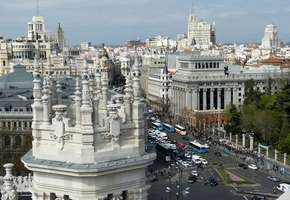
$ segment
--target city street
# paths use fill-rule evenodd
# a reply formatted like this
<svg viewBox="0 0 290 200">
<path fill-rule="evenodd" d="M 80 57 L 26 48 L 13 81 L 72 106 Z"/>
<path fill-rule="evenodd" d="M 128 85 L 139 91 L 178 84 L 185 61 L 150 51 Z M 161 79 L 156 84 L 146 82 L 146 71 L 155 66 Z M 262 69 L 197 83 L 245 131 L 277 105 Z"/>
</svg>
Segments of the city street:
<svg viewBox="0 0 290 200">
<path fill-rule="evenodd" d="M 213 197 L 216 199 L 251 199 L 252 195 L 238 195 L 233 192 L 239 189 L 245 191 L 260 193 L 272 193 L 274 187 L 276 187 L 279 183 L 268 180 L 267 177 L 269 173 L 263 170 L 242 169 L 238 165 L 242 163 L 249 164 L 255 161 L 247 161 L 240 159 L 237 157 L 230 156 L 226 153 L 224 151 L 223 147 L 212 146 L 207 150 L 209 151 L 201 156 L 207 159 L 221 163 L 224 168 L 230 169 L 235 172 L 241 176 L 250 180 L 255 183 L 252 185 L 225 185 L 221 179 L 221 178 L 215 169 L 217 166 L 204 165 L 204 170 L 198 172 L 198 180 L 192 184 L 188 184 L 187 180 L 190 175 L 191 171 L 196 169 L 195 165 L 192 167 L 185 169 L 182 174 L 182 189 L 190 187 L 188 195 L 184 196 L 184 199 L 192 199 L 194 196 L 194 199 L 209 199 Z M 172 190 L 176 189 L 176 183 L 179 179 L 179 175 L 178 171 L 175 171 L 176 175 L 171 178 L 171 179 L 167 176 L 161 177 L 159 181 L 155 182 L 151 182 L 151 188 L 149 191 L 149 199 L 160 199 L 164 197 L 168 200 L 170 197 L 170 193 L 166 193 L 166 188 L 171 186 Z M 181 141 L 187 144 L 194 139 L 189 135 L 189 140 L 185 140 L 179 135 L 175 133 L 168 133 L 169 139 L 174 140 Z M 214 177 L 218 181 L 218 185 L 214 187 L 208 185 L 204 185 L 204 180 L 208 180 L 209 177 Z M 216 158 L 214 152 L 218 151 L 223 155 Z M 156 163 L 157 168 L 162 169 L 162 163 Z M 171 191 L 171 199 L 176 199 L 176 195 Z M 287 181 L 286 179 L 280 178 L 281 182 Z M 169 170 L 167 163 L 164 167 Z M 279 194 L 281 192 L 275 191 Z M 272 173 L 271 175 L 276 175 Z"/>
</svg>

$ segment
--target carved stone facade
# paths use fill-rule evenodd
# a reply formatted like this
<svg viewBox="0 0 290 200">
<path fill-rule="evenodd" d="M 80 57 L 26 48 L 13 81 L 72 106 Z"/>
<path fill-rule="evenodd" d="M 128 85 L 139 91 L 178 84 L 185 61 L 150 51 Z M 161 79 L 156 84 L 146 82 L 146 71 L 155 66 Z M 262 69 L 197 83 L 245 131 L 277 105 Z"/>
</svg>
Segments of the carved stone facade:
<svg viewBox="0 0 290 200">
<path fill-rule="evenodd" d="M 72 103 L 68 106 L 60 104 L 56 105 L 51 104 L 47 109 L 47 104 L 41 101 L 41 95 L 35 95 L 33 106 L 33 121 L 32 125 L 33 147 L 21 160 L 29 170 L 33 171 L 34 184 L 31 190 L 34 200 L 55 199 L 87 200 L 98 199 L 114 199 L 143 200 L 147 199 L 147 190 L 151 187 L 146 182 L 147 168 L 155 158 L 155 154 L 151 154 L 145 151 L 145 130 L 144 111 L 145 105 L 140 98 L 140 77 L 141 73 L 138 62 L 134 64 L 132 72 L 132 82 L 127 82 L 126 88 L 134 93 L 123 95 L 116 95 L 114 103 L 108 104 L 107 95 L 107 90 L 108 81 L 106 68 L 101 64 L 95 74 L 89 74 L 86 59 L 84 57 L 81 85 L 77 79 L 75 95 L 71 97 Z M 35 62 L 34 81 L 34 91 L 42 91 L 42 83 L 38 81 L 38 69 L 37 62 Z M 49 123 L 43 120 L 49 118 Z M 92 88 L 97 92 L 93 93 Z M 90 79 L 95 76 L 95 80 Z"/>
</svg>

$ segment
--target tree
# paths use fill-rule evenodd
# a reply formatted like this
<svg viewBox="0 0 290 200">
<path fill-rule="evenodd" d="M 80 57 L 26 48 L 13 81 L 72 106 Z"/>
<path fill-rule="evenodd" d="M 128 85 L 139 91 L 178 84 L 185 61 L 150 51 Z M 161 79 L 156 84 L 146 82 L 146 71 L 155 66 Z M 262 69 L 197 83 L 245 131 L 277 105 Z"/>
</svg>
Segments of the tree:
<svg viewBox="0 0 290 200">
<path fill-rule="evenodd" d="M 230 103 L 230 105 L 229 103 L 223 113 L 225 118 L 227 119 L 227 123 L 225 127 L 225 130 L 228 132 L 232 132 L 230 133 L 236 134 L 241 132 L 241 128 L 240 124 L 241 114 L 238 110 L 236 106 L 234 104 Z"/>
<path fill-rule="evenodd" d="M 252 103 L 258 107 L 259 107 L 259 101 L 261 94 L 261 93 L 257 88 L 256 84 L 253 79 L 248 79 L 250 80 L 245 81 L 244 96 L 244 105 L 252 104 Z"/>
</svg>

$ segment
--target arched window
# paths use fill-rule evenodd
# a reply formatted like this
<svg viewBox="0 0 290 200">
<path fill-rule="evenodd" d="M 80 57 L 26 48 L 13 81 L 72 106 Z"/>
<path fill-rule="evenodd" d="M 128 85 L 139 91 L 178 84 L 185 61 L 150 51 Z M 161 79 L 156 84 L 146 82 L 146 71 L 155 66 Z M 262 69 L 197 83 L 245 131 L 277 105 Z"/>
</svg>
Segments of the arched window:
<svg viewBox="0 0 290 200">
<path fill-rule="evenodd" d="M 25 147 L 31 148 L 32 146 L 32 137 L 30 136 L 26 136 L 25 141 Z"/>
<path fill-rule="evenodd" d="M 4 146 L 7 147 L 11 146 L 11 140 L 10 136 L 5 136 L 4 141 Z"/>
<path fill-rule="evenodd" d="M 15 145 L 16 147 L 20 147 L 22 142 L 22 140 L 20 136 L 16 136 L 15 139 Z"/>
</svg>

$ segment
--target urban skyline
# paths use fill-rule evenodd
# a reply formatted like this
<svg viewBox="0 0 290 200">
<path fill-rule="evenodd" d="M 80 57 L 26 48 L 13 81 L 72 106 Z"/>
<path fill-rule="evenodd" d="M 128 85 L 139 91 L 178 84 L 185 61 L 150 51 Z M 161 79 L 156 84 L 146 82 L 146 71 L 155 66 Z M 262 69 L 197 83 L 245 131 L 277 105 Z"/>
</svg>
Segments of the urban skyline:
<svg viewBox="0 0 290 200">
<path fill-rule="evenodd" d="M 279 0 L 279 3 L 268 0 L 261 2 L 247 0 L 239 2 L 234 2 L 229 0 L 225 0 L 216 5 L 215 0 L 206 0 L 201 2 L 195 1 L 161 0 L 157 1 L 149 0 L 141 0 L 137 2 L 132 0 L 116 1 L 118 0 L 109 0 L 98 2 L 92 2 L 87 0 L 79 1 L 64 0 L 60 1 L 52 0 L 48 2 L 39 0 L 33 0 L 29 3 L 18 0 L 14 0 L 4 4 L 2 16 L 8 16 L 9 20 L 5 17 L 0 18 L 1 27 L 0 32 L 0 37 L 16 39 L 19 36 L 27 36 L 27 22 L 31 20 L 32 16 L 40 15 L 44 17 L 46 26 L 46 30 L 54 33 L 57 28 L 59 22 L 65 32 L 65 36 L 68 45 L 74 45 L 87 41 L 93 44 L 99 44 L 103 42 L 109 45 L 124 45 L 126 41 L 139 38 L 144 41 L 148 38 L 160 35 L 164 36 L 168 36 L 175 40 L 178 34 L 183 33 L 187 33 L 187 25 L 189 13 L 193 6 L 198 21 L 203 20 L 209 23 L 215 22 L 217 43 L 260 43 L 265 31 L 267 24 L 274 23 L 278 29 L 278 35 L 283 42 L 289 42 L 290 39 L 288 35 L 290 28 L 287 24 L 287 20 L 290 15 L 290 6 L 287 0 Z"/>
</svg>

